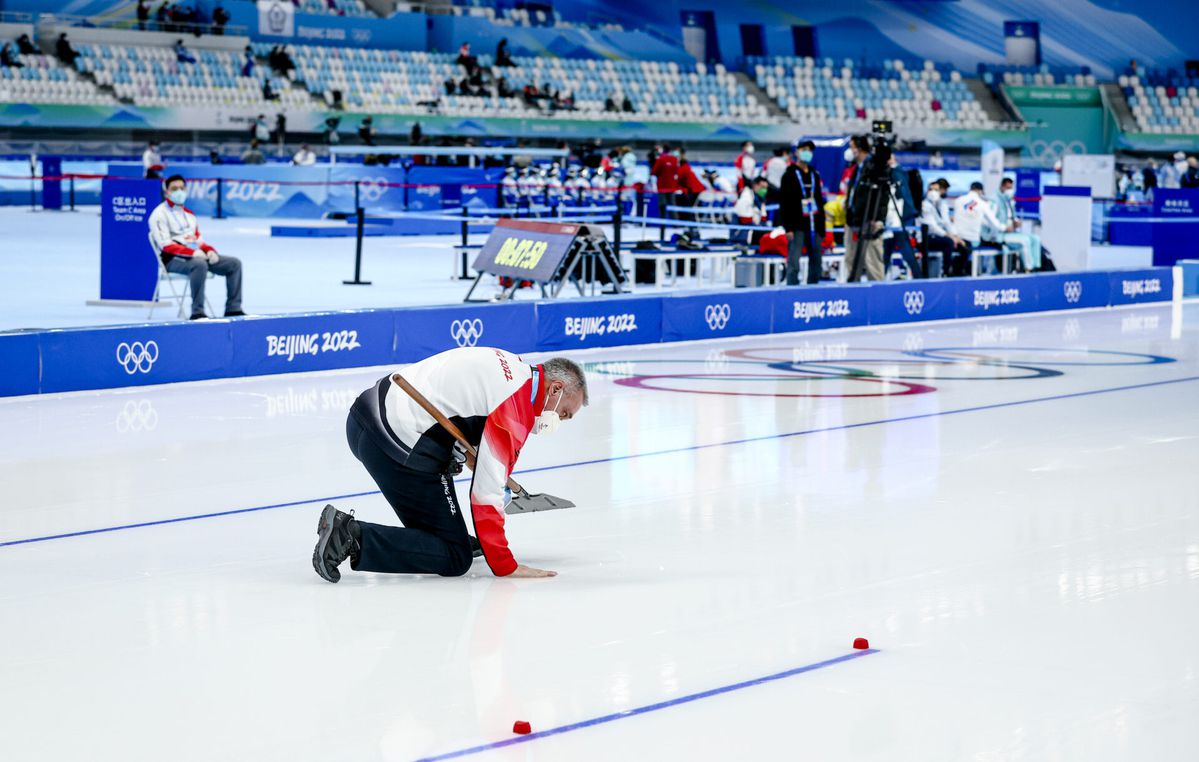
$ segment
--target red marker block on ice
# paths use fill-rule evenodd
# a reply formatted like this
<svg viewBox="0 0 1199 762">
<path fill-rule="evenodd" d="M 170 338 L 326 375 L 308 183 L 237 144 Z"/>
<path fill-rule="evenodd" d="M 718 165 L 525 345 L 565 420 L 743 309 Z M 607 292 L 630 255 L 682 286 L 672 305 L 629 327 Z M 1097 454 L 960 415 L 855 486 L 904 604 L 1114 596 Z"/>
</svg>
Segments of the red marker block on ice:
<svg viewBox="0 0 1199 762">
<path fill-rule="evenodd" d="M 853 642 L 853 648 L 858 650 L 862 650 L 869 649 L 869 644 L 867 638 L 857 637 Z"/>
<path fill-rule="evenodd" d="M 522 735 L 531 733 L 531 726 L 529 722 L 525 721 L 515 721 L 513 728 L 513 732 L 516 734 L 522 734 Z"/>
</svg>

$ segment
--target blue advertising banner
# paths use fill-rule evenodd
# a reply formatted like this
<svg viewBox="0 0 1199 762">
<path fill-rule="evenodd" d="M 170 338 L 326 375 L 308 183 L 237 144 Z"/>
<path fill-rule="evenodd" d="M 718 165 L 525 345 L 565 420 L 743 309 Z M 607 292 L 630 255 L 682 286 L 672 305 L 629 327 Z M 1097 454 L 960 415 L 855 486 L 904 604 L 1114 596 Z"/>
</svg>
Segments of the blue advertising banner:
<svg viewBox="0 0 1199 762">
<path fill-rule="evenodd" d="M 1163 217 L 1192 217 L 1199 218 L 1199 189 L 1189 188 L 1155 188 L 1153 198 L 1153 215 Z"/>
<path fill-rule="evenodd" d="M 405 180 L 406 174 L 402 168 L 387 168 L 340 164 L 329 168 L 328 179 L 335 184 L 329 186 L 326 203 L 329 211 L 353 213 L 356 191 L 358 202 L 369 214 L 388 214 L 405 210 Z"/>
<path fill-rule="evenodd" d="M 1037 302 L 1037 310 L 1059 310 L 1107 306 L 1109 298 L 1110 278 L 1108 274 L 1100 272 L 1075 272 L 1071 273 L 1041 274 L 1032 276 L 1038 289 Z"/>
<path fill-rule="evenodd" d="M 138 325 L 82 330 L 54 330 L 41 334 L 41 391 L 45 393 L 133 386 L 228 377 L 239 374 L 233 372 L 229 321 L 162 325 Z"/>
<path fill-rule="evenodd" d="M 39 343 L 41 332 L 36 333 L 18 333 L 0 334 L 0 396 L 14 396 L 38 393 L 40 381 L 40 350 Z"/>
<path fill-rule="evenodd" d="M 946 287 L 947 282 L 936 280 L 917 280 L 898 283 L 877 283 L 871 285 L 869 323 L 874 324 L 929 320 L 949 319 L 956 316 L 956 295 L 954 289 Z"/>
<path fill-rule="evenodd" d="M 502 305 L 462 306 L 400 310 L 395 312 L 396 358 L 398 362 L 414 362 L 440 352 L 458 347 L 482 346 L 495 347 L 516 353 L 532 352 L 537 348 L 537 306 L 531 302 Z"/>
<path fill-rule="evenodd" d="M 499 220 L 489 237 L 482 247 L 472 266 L 474 271 L 544 283 L 550 281 L 561 266 L 566 255 L 579 232 L 580 226 L 575 224 L 540 222 L 505 218 Z"/>
<path fill-rule="evenodd" d="M 665 297 L 662 301 L 662 341 L 684 341 L 729 336 L 770 333 L 772 329 L 772 316 L 771 301 L 756 293 L 742 291 L 734 292 L 724 291 L 695 295 Z"/>
<path fill-rule="evenodd" d="M 231 322 L 233 371 L 237 375 L 254 375 L 318 370 L 388 364 L 394 362 L 395 311 L 367 311 L 324 313 L 294 317 L 250 318 Z"/>
<path fill-rule="evenodd" d="M 538 335 L 537 347 L 539 351 L 630 345 L 659 342 L 661 335 L 662 311 L 662 297 L 629 297 L 620 299 L 574 300 L 559 302 L 544 302 L 537 305 Z"/>
<path fill-rule="evenodd" d="M 1156 268 L 1144 270 L 1111 271 L 1107 274 L 1110 279 L 1109 304 L 1114 306 L 1146 302 L 1166 301 L 1172 299 L 1173 287 L 1173 271 L 1168 268 Z"/>
<path fill-rule="evenodd" d="M 100 299 L 146 301 L 153 299 L 158 277 L 158 269 L 153 248 L 149 240 L 148 216 L 162 200 L 160 183 L 154 180 L 104 179 L 101 190 Z"/>
<path fill-rule="evenodd" d="M 959 281 L 954 284 L 957 295 L 957 317 L 979 317 L 996 314 L 1007 314 L 1034 311 L 1038 309 L 1036 279 L 1026 277 L 999 277 L 977 278 Z"/>
<path fill-rule="evenodd" d="M 778 333 L 866 325 L 869 321 L 868 293 L 872 287 L 867 285 L 817 286 L 782 288 L 773 292 L 773 331 Z"/>
</svg>

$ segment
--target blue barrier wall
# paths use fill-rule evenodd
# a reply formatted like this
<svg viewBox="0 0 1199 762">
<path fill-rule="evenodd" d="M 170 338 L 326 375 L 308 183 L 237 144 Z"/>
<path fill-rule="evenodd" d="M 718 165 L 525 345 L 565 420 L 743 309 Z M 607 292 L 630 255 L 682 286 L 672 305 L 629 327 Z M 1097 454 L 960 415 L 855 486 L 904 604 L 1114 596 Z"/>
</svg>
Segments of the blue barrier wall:
<svg viewBox="0 0 1199 762">
<path fill-rule="evenodd" d="M 217 378 L 408 363 L 457 346 L 498 346 L 517 352 L 554 351 L 909 322 L 1167 301 L 1172 298 L 1175 274 L 1171 267 L 1098 272 L 1041 274 L 1015 277 L 776 288 L 585 299 L 551 302 L 355 311 L 209 321 L 202 323 L 151 324 L 0 334 L 0 396 L 110 388 Z"/>
</svg>

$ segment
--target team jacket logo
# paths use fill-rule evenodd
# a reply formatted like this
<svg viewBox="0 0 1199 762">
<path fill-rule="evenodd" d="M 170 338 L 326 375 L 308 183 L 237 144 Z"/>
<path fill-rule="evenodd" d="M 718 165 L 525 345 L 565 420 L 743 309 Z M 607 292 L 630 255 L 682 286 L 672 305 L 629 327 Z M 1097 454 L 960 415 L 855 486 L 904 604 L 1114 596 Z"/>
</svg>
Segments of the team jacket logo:
<svg viewBox="0 0 1199 762">
<path fill-rule="evenodd" d="M 705 307 L 705 320 L 711 331 L 723 330 L 727 325 L 731 317 L 731 307 L 727 304 L 710 304 Z"/>
<path fill-rule="evenodd" d="M 451 324 L 450 333 L 458 347 L 471 347 L 476 346 L 484 331 L 484 325 L 481 319 L 454 320 Z"/>
<path fill-rule="evenodd" d="M 131 343 L 121 342 L 116 349 L 116 360 L 129 376 L 138 373 L 148 373 L 159 356 L 159 348 L 155 341 L 151 340 L 144 343 L 137 341 Z"/>
<path fill-rule="evenodd" d="M 911 315 L 916 315 L 921 313 L 925 305 L 925 293 L 922 291 L 905 291 L 903 295 L 903 305 L 907 313 Z"/>
<path fill-rule="evenodd" d="M 1064 295 L 1068 303 L 1076 303 L 1080 300 L 1082 293 L 1082 285 L 1080 281 L 1066 281 L 1063 286 Z"/>
</svg>

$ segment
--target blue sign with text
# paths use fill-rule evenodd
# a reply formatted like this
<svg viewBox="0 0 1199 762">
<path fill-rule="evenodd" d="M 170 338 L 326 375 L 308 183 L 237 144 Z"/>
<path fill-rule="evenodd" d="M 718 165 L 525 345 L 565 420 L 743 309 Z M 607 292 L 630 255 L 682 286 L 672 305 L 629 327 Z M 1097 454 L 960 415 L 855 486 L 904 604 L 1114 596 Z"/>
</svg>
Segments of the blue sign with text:
<svg viewBox="0 0 1199 762">
<path fill-rule="evenodd" d="M 395 312 L 366 310 L 291 317 L 251 318 L 231 322 L 233 366 L 238 375 L 254 375 L 388 364 L 394 362 Z"/>
<path fill-rule="evenodd" d="M 775 290 L 773 296 L 773 332 L 786 332 L 866 325 L 869 321 L 868 293 L 871 287 L 859 285 L 824 287 L 789 287 Z"/>
<path fill-rule="evenodd" d="M 955 283 L 957 294 L 957 317 L 979 317 L 997 314 L 1007 314 L 1034 311 L 1038 309 L 1037 302 L 1038 291 L 1036 278 L 1024 277 L 990 277 L 964 280 Z"/>
<path fill-rule="evenodd" d="M 1170 268 L 1156 268 L 1147 270 L 1113 271 L 1107 274 L 1111 281 L 1108 301 L 1112 306 L 1147 302 L 1165 301 L 1172 298 L 1173 286 L 1173 274 Z"/>
<path fill-rule="evenodd" d="M 1070 273 L 1042 274 L 1033 276 L 1038 289 L 1037 310 L 1059 310 L 1107 306 L 1109 297 L 1110 279 L 1106 273 L 1096 272 L 1074 272 Z"/>
<path fill-rule="evenodd" d="M 879 283 L 870 285 L 870 324 L 914 321 L 949 319 L 956 316 L 956 296 L 953 288 L 946 288 L 944 281 L 915 280 L 898 283 Z"/>
<path fill-rule="evenodd" d="M 149 240 L 148 220 L 151 213 L 162 201 L 160 182 L 153 180 L 104 179 L 101 192 L 100 298 L 115 300 L 148 301 L 153 298 L 158 279 L 158 269 L 153 248 Z"/>
<path fill-rule="evenodd" d="M 537 346 L 540 351 L 629 345 L 658 342 L 661 336 L 662 301 L 661 297 L 629 297 L 619 299 L 573 300 L 558 302 L 545 302 L 537 305 L 538 337 Z"/>
</svg>

